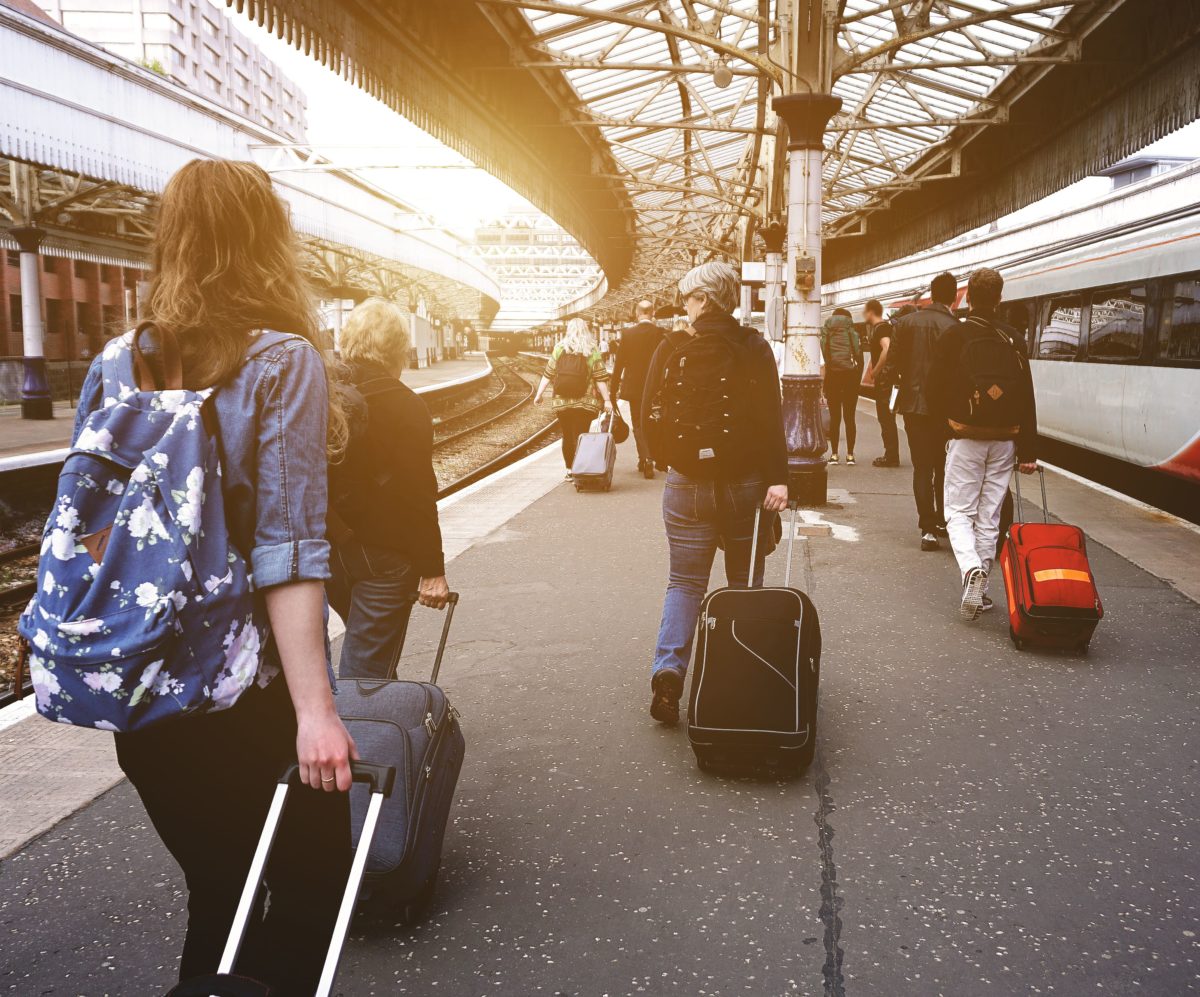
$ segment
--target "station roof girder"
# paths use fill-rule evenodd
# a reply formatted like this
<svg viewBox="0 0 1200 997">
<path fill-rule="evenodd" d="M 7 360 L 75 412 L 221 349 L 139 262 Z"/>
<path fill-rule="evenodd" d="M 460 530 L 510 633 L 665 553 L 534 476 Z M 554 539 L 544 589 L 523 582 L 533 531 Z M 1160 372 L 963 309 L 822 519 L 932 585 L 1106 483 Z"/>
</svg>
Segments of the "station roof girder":
<svg viewBox="0 0 1200 997">
<path fill-rule="evenodd" d="M 1192 0 L 1157 0 L 1153 19 L 1133 0 L 450 0 L 444 3 L 373 5 L 361 0 L 228 0 L 320 57 L 510 184 L 572 233 L 604 268 L 610 290 L 591 315 L 623 315 L 635 299 L 668 287 L 687 267 L 707 259 L 749 257 L 754 230 L 782 211 L 782 132 L 768 110 L 771 95 L 799 88 L 782 35 L 793 16 L 812 16 L 829 28 L 823 83 L 844 101 L 827 134 L 825 169 L 826 278 L 831 279 L 916 251 L 1032 201 L 1200 116 L 1196 39 L 1200 10 Z"/>
</svg>

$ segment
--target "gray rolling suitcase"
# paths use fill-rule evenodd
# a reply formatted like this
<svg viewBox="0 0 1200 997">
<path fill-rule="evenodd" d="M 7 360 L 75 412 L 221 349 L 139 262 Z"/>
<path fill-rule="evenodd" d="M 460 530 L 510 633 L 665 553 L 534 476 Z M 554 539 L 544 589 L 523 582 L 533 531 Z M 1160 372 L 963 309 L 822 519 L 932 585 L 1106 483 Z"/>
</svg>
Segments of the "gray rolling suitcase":
<svg viewBox="0 0 1200 997">
<path fill-rule="evenodd" d="M 608 491 L 611 487 L 616 457 L 616 446 L 614 437 L 611 432 L 612 416 L 608 415 L 601 422 L 602 431 L 581 434 L 571 469 L 571 475 L 577 491 L 592 490 Z"/>
<path fill-rule="evenodd" d="M 299 779 L 299 766 L 293 763 L 278 782 L 235 914 L 231 930 L 221 957 L 217 973 L 182 981 L 166 997 L 270 997 L 271 990 L 266 985 L 235 973 L 234 969 L 257 898 L 291 785 Z M 395 767 L 355 761 L 350 764 L 356 787 L 365 782 L 369 801 L 321 975 L 314 993 L 315 997 L 327 997 L 331 992 L 350 923 L 360 891 L 369 852 L 383 805 L 394 790 Z"/>
<path fill-rule="evenodd" d="M 395 679 L 399 651 L 387 679 L 350 678 L 338 680 L 337 710 L 363 756 L 382 759 L 395 766 L 399 777 L 397 788 L 383 806 L 367 863 L 361 906 L 366 914 L 413 922 L 422 915 L 432 898 L 441 861 L 443 838 L 466 747 L 457 713 L 436 684 L 459 594 L 451 592 L 430 682 L 418 682 Z M 356 786 L 351 793 L 352 824 L 355 841 L 364 825 L 369 805 L 366 795 Z"/>
<path fill-rule="evenodd" d="M 815 751 L 821 634 L 817 611 L 806 593 L 789 585 L 797 510 L 793 507 L 785 585 L 778 587 L 719 588 L 709 593 L 702 603 L 688 712 L 688 737 L 702 770 L 758 771 L 788 776 L 802 773 L 811 762 Z M 754 539 L 751 546 L 751 584 L 759 533 L 760 513 L 756 513 Z"/>
</svg>

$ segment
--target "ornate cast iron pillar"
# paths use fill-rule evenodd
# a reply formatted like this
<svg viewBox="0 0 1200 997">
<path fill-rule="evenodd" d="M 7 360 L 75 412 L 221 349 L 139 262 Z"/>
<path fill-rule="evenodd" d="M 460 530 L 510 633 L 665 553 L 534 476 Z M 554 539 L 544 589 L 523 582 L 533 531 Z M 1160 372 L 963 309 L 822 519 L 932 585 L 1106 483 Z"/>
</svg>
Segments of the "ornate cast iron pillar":
<svg viewBox="0 0 1200 997">
<path fill-rule="evenodd" d="M 789 129 L 789 156 L 786 281 L 787 299 L 784 366 L 782 379 L 783 411 L 788 450 L 790 501 L 802 505 L 820 505 L 826 502 L 827 472 L 825 460 L 826 438 L 820 417 L 820 359 L 823 135 L 830 118 L 841 108 L 841 100 L 826 93 L 798 93 L 774 97 L 773 108 Z"/>
<path fill-rule="evenodd" d="M 52 400 L 47 377 L 44 355 L 44 330 L 40 281 L 41 270 L 39 248 L 45 233 L 34 226 L 19 226 L 9 230 L 10 236 L 16 241 L 20 251 L 20 278 L 22 305 L 24 372 L 22 387 L 22 417 L 26 419 L 47 420 L 53 418 Z"/>
</svg>

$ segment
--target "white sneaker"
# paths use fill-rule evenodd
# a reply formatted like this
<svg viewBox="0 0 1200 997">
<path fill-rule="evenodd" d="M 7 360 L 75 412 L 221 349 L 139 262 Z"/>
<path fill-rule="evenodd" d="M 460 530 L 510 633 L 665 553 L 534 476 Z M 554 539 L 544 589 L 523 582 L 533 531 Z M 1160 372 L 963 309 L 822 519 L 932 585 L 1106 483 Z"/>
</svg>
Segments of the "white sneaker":
<svg viewBox="0 0 1200 997">
<path fill-rule="evenodd" d="M 960 605 L 960 616 L 967 621 L 974 621 L 982 610 L 983 602 L 983 592 L 987 579 L 987 575 L 982 568 L 972 568 L 966 575 L 964 580 L 962 597 Z"/>
</svg>

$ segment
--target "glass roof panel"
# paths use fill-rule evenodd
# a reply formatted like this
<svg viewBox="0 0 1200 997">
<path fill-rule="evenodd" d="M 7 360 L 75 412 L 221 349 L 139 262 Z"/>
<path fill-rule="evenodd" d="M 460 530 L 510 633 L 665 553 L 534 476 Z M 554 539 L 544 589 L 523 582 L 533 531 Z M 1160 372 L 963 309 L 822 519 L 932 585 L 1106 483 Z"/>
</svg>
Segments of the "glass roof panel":
<svg viewBox="0 0 1200 997">
<path fill-rule="evenodd" d="M 515 61 L 557 62 L 579 103 L 563 110 L 580 130 L 607 142 L 637 216 L 634 262 L 629 277 L 606 297 L 599 311 L 621 312 L 635 299 L 675 281 L 686 266 L 715 256 L 740 257 L 740 221 L 747 215 L 765 217 L 765 175 L 771 164 L 767 152 L 775 123 L 768 109 L 759 107 L 761 77 L 769 78 L 768 96 L 782 91 L 784 47 L 778 43 L 785 0 L 770 0 L 768 23 L 759 24 L 759 0 L 490 0 L 522 11 L 531 33 L 524 48 L 513 52 Z M 956 144 L 985 125 L 1006 120 L 1005 83 L 1016 70 L 1035 74 L 1071 40 L 1062 20 L 1091 0 L 1044 4 L 1034 0 L 843 0 L 836 38 L 840 56 L 831 91 L 844 101 L 826 136 L 824 221 L 829 236 L 855 231 L 872 212 L 885 209 L 897 192 L 954 169 Z M 760 29 L 773 41 L 771 51 L 759 53 Z M 1042 62 L 1022 65 L 1022 59 L 1034 55 Z"/>
</svg>

